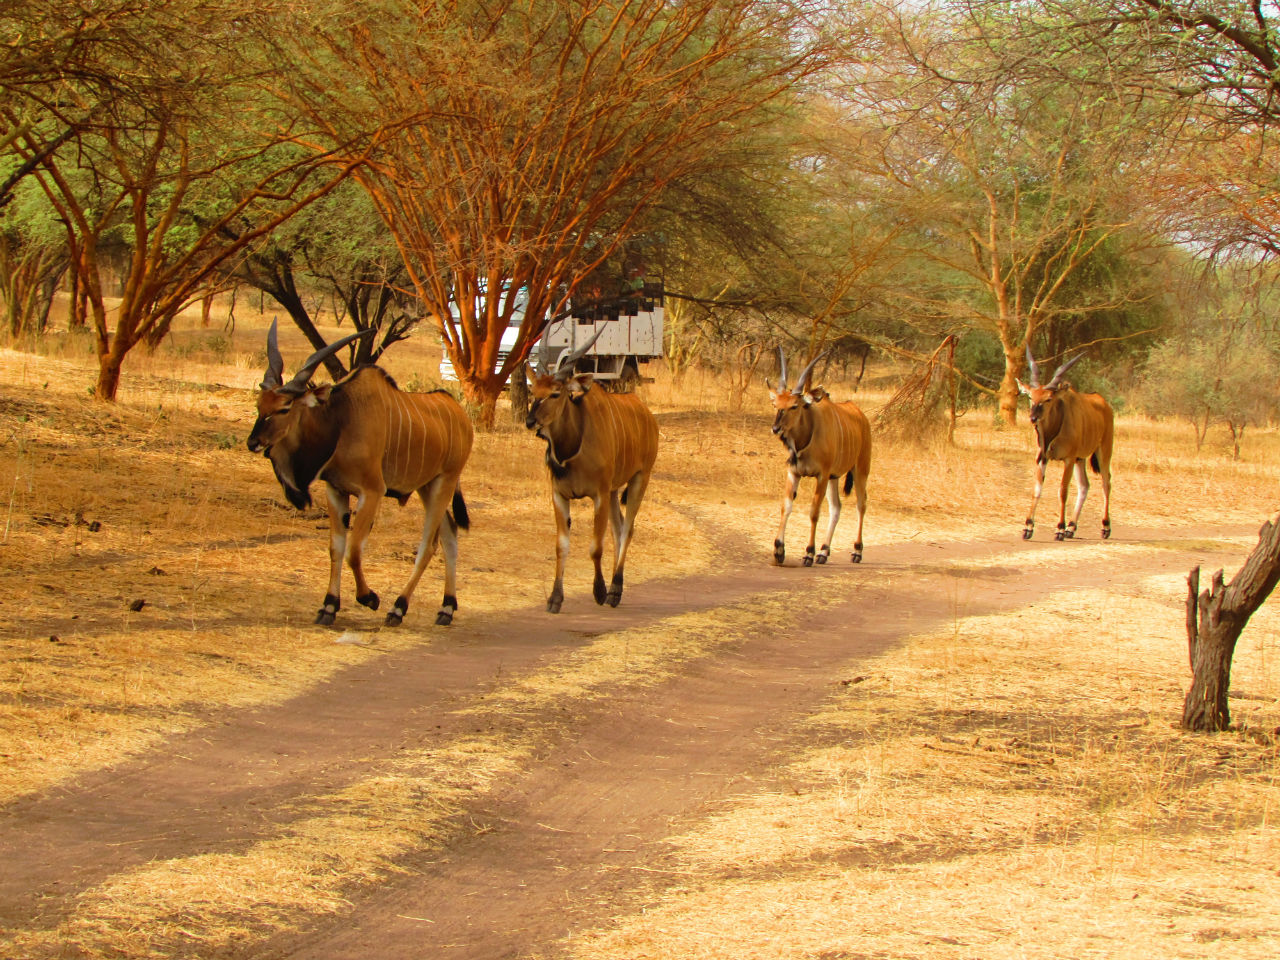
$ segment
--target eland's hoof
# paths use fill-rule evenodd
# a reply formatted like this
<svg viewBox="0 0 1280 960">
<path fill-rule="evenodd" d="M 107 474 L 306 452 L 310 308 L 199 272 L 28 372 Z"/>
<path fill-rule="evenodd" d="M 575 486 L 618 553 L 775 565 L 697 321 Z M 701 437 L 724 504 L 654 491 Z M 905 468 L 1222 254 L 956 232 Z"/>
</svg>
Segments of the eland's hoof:
<svg viewBox="0 0 1280 960">
<path fill-rule="evenodd" d="M 372 610 L 377 610 L 380 603 L 379 597 L 376 592 L 370 591 L 367 595 L 357 597 L 357 602 L 362 605 Z"/>
<path fill-rule="evenodd" d="M 856 564 L 862 562 L 862 552 L 854 552 L 851 557 L 851 562 Z"/>
<path fill-rule="evenodd" d="M 1031 540 L 1033 535 L 1033 529 L 1030 527 L 1026 527 L 1022 532 L 1022 539 L 1027 540 Z"/>
<path fill-rule="evenodd" d="M 819 554 L 816 558 L 815 562 L 820 565 L 826 564 L 828 560 L 828 554 Z"/>
<path fill-rule="evenodd" d="M 453 614 L 450 610 L 442 610 L 438 612 L 435 622 L 436 625 L 441 626 L 448 626 L 452 624 Z"/>
<path fill-rule="evenodd" d="M 615 608 L 619 605 L 621 597 L 621 593 L 619 592 L 610 591 L 606 598 L 606 604 L 612 608 Z"/>
<path fill-rule="evenodd" d="M 1064 530 L 1059 530 L 1055 532 L 1055 540 L 1060 542 L 1067 538 Z"/>
<path fill-rule="evenodd" d="M 396 627 L 401 625 L 403 621 L 403 613 L 396 608 L 386 614 L 384 625 L 390 627 Z"/>
<path fill-rule="evenodd" d="M 317 613 L 314 623 L 317 625 L 322 625 L 327 626 L 332 625 L 335 621 L 336 612 L 330 611 L 326 609 L 322 608 Z"/>
<path fill-rule="evenodd" d="M 562 600 L 558 599 L 548 599 L 546 606 L 546 610 L 548 613 L 557 614 L 561 611 Z"/>
<path fill-rule="evenodd" d="M 775 540 L 773 553 L 774 559 L 776 565 L 782 565 L 785 560 L 785 546 L 781 540 Z"/>
<path fill-rule="evenodd" d="M 1111 529 L 1108 525 L 1102 528 L 1101 535 L 1103 540 L 1110 539 L 1111 535 Z"/>
</svg>

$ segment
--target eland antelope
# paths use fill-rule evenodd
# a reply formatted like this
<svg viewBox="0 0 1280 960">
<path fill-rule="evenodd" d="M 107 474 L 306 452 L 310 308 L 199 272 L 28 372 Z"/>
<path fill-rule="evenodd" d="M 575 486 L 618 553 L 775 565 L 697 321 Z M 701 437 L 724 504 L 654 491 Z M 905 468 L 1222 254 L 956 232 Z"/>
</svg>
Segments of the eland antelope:
<svg viewBox="0 0 1280 960">
<path fill-rule="evenodd" d="M 313 354 L 286 384 L 283 380 L 283 361 L 277 346 L 277 330 L 274 321 L 267 338 L 268 364 L 257 402 L 258 416 L 248 440 L 248 449 L 268 457 L 289 502 L 301 509 L 311 504 L 309 485 L 318 477 L 325 482 L 330 523 L 330 575 L 328 591 L 314 622 L 331 625 L 340 607 L 341 570 L 344 559 L 354 573 L 357 602 L 376 611 L 380 597 L 368 586 L 362 567 L 362 551 L 384 495 L 396 498 L 403 506 L 416 491 L 425 508 L 425 520 L 412 574 L 385 619 L 388 626 L 401 624 L 411 597 L 438 544 L 442 545 L 446 569 L 444 597 L 435 623 L 449 625 L 456 610 L 457 527 L 469 528 L 466 505 L 456 485 L 474 442 L 471 423 L 460 405 L 443 390 L 424 394 L 401 392 L 389 375 L 376 366 L 361 366 L 334 385 L 309 386 L 310 377 L 324 359 L 366 332 L 346 337 Z"/>
<path fill-rule="evenodd" d="M 843 493 L 856 489 L 856 503 L 859 513 L 857 534 L 851 558 L 854 563 L 862 562 L 862 539 L 867 497 L 867 482 L 871 460 L 870 424 L 864 413 L 852 402 L 834 402 L 822 387 L 806 388 L 806 382 L 821 355 L 814 358 L 802 372 L 794 388 L 788 391 L 785 355 L 779 346 L 780 381 L 778 391 L 770 390 L 776 412 L 772 430 L 788 450 L 787 477 L 781 509 L 781 520 L 774 543 L 774 562 L 780 565 L 785 561 L 785 530 L 796 498 L 801 477 L 816 477 L 816 487 L 810 508 L 810 535 L 803 562 L 804 566 L 827 563 L 832 538 L 841 512 L 839 477 L 844 476 Z M 815 557 L 815 538 L 824 489 L 828 500 L 829 520 L 824 542 Z"/>
<path fill-rule="evenodd" d="M 546 610 L 558 614 L 563 603 L 563 574 L 569 550 L 570 500 L 590 497 L 595 505 L 590 555 L 595 567 L 593 592 L 596 603 L 617 607 L 623 591 L 624 566 L 637 515 L 651 475 L 658 447 L 658 427 L 652 414 L 635 394 L 613 394 L 593 383 L 591 373 L 573 375 L 574 364 L 600 335 L 599 331 L 587 343 L 560 359 L 548 370 L 545 346 L 540 352 L 537 367 L 528 367 L 532 402 L 525 425 L 547 443 L 546 460 L 550 475 L 557 532 L 555 579 Z M 603 545 L 606 525 L 613 530 L 614 556 L 612 580 L 606 592 L 602 568 Z"/>
<path fill-rule="evenodd" d="M 1085 459 L 1101 478 L 1104 498 L 1101 537 L 1106 540 L 1111 534 L 1109 507 L 1111 484 L 1110 466 L 1114 436 L 1114 416 L 1112 408 L 1100 394 L 1081 394 L 1061 377 L 1085 355 L 1081 352 L 1058 367 L 1048 384 L 1040 386 L 1038 366 L 1027 346 L 1030 387 L 1018 381 L 1019 391 L 1031 399 L 1030 417 L 1037 439 L 1034 497 L 1022 534 L 1023 539 L 1032 539 L 1035 512 L 1041 496 L 1048 460 L 1065 461 L 1059 493 L 1060 510 L 1055 539 L 1060 541 L 1074 538 L 1078 521 L 1090 488 Z M 1073 468 L 1077 479 L 1077 495 L 1072 521 L 1065 522 L 1067 494 Z"/>
</svg>

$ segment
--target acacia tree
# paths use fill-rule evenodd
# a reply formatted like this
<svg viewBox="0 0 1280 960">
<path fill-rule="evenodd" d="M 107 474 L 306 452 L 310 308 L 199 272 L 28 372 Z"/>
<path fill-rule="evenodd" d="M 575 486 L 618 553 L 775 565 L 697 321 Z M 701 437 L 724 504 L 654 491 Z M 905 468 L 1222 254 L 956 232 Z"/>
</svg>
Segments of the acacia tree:
<svg viewBox="0 0 1280 960">
<path fill-rule="evenodd" d="M 90 6 L 42 0 L 11 0 L 0 7 L 0 118 L 0 154 L 10 151 L 23 135 L 38 126 L 45 126 L 44 151 L 51 152 L 74 137 L 105 106 L 142 94 L 150 74 L 116 70 L 118 64 L 158 54 L 157 39 L 137 30 L 139 7 L 137 0 L 103 0 Z M 14 187 L 35 168 L 45 154 L 35 154 L 0 173 L 0 208 L 11 202 Z M 155 0 L 150 5 L 160 16 L 181 0 Z"/>
<path fill-rule="evenodd" d="M 95 84 L 81 86 L 78 74 L 53 76 L 62 111 L 80 117 L 73 125 L 57 114 L 23 125 L 12 112 L 8 118 L 18 131 L 12 147 L 64 222 L 72 272 L 79 292 L 74 308 L 86 310 L 95 334 L 99 373 L 94 393 L 101 400 L 115 399 L 124 357 L 142 341 L 153 347 L 166 335 L 174 316 L 205 289 L 220 264 L 339 183 L 361 158 L 348 156 L 338 163 L 305 142 L 305 132 L 279 111 L 273 111 L 252 52 L 253 6 L 234 0 L 193 4 L 135 4 L 111 22 L 116 42 L 105 47 L 103 70 L 131 78 L 128 94 L 102 99 Z M 128 250 L 119 304 L 108 303 L 102 244 L 113 233 Z M 230 240 L 221 228 L 230 222 L 241 226 Z"/>
<path fill-rule="evenodd" d="M 1182 160 L 1163 177 L 1151 179 L 1152 218 L 1182 240 L 1216 255 L 1241 252 L 1252 265 L 1273 268 L 1279 248 L 1274 190 L 1277 165 L 1270 143 L 1280 121 L 1280 50 L 1275 39 L 1277 9 L 1271 4 L 1225 0 L 1043 0 L 1016 8 L 1022 35 L 1047 42 L 1060 55 L 1043 61 L 1040 68 L 1093 89 L 1121 87 L 1135 91 L 1164 110 L 1157 131 L 1176 143 Z M 1251 615 L 1280 581 L 1280 526 L 1273 521 L 1264 526 L 1258 544 L 1235 579 L 1228 585 L 1219 571 L 1208 590 L 1199 590 L 1199 567 L 1190 575 L 1186 628 L 1194 679 L 1183 707 L 1183 728 L 1209 732 L 1226 729 L 1230 722 L 1227 697 L 1231 662 L 1236 642 Z M 1108 65 L 1107 73 L 1081 77 L 1077 63 L 1098 61 L 1101 56 Z M 970 6 L 984 10 L 1007 5 L 970 0 Z"/>
<path fill-rule="evenodd" d="M 921 282 L 899 285 L 907 310 L 926 319 L 928 325 L 983 329 L 998 337 L 1005 366 L 997 392 L 1001 418 L 1011 425 L 1016 418 L 1017 385 L 1028 345 L 1056 316 L 1114 309 L 1129 301 L 1128 288 L 1088 286 L 1073 281 L 1100 251 L 1129 236 L 1131 213 L 1130 185 L 1142 171 L 1132 102 L 1123 97 L 1080 97 L 1059 82 L 1044 83 L 1014 67 L 1025 60 L 1026 50 L 993 41 L 998 23 L 978 32 L 930 7 L 926 13 L 904 11 L 883 43 L 884 61 L 853 73 L 845 90 L 846 106 L 832 136 L 843 145 L 843 161 L 833 174 L 846 178 L 851 194 L 878 207 L 902 227 L 903 274 Z"/>
<path fill-rule="evenodd" d="M 12 203 L 0 209 L 0 324 L 13 339 L 45 330 L 57 285 L 66 272 L 68 262 L 62 227 L 54 219 L 51 207 L 38 189 L 32 183 L 29 189 L 20 188 L 13 192 Z"/>
<path fill-rule="evenodd" d="M 348 180 L 227 262 L 221 271 L 228 282 L 243 283 L 268 295 L 283 308 L 317 351 L 326 345 L 313 316 L 317 305 L 329 301 L 339 322 L 349 319 L 357 331 L 376 330 L 377 336 L 360 338 L 353 346 L 355 364 L 372 363 L 391 345 L 407 338 L 420 319 L 417 301 L 408 292 L 408 276 L 395 246 L 367 196 L 353 180 Z M 237 239 L 240 231 L 255 229 L 253 222 L 225 223 L 222 228 L 227 239 Z M 347 372 L 338 356 L 329 356 L 324 363 L 335 380 Z"/>
<path fill-rule="evenodd" d="M 343 6 L 342 19 L 312 18 L 294 27 L 312 56 L 293 70 L 295 103 L 317 124 L 327 124 L 336 141 L 372 117 L 398 129 L 356 174 L 400 247 L 413 289 L 438 330 L 467 396 L 488 424 L 503 383 L 528 354 L 550 318 L 565 309 L 591 271 L 608 261 L 639 228 L 640 219 L 673 185 L 710 168 L 751 164 L 748 136 L 789 109 L 796 82 L 819 65 L 822 37 L 808 25 L 806 5 L 742 0 L 671 4 L 661 0 L 506 0 L 485 4 L 463 0 L 442 4 L 382 0 Z M 500 337 L 516 311 L 518 294 L 526 317 L 506 363 L 497 365 Z"/>
</svg>

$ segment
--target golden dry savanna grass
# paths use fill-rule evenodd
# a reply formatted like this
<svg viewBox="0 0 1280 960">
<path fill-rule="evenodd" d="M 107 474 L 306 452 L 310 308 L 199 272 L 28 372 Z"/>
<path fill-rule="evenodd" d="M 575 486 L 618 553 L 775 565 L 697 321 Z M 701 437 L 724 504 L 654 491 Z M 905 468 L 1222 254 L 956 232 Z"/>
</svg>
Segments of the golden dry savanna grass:
<svg viewBox="0 0 1280 960">
<path fill-rule="evenodd" d="M 960 616 L 949 630 L 911 637 L 901 648 L 858 666 L 861 674 L 798 730 L 809 743 L 777 777 L 786 789 L 742 795 L 670 841 L 675 851 L 667 866 L 677 881 L 655 887 L 645 908 L 571 939 L 569 953 L 598 960 L 653 958 L 857 958 L 1274 957 L 1280 947 L 1280 850 L 1276 744 L 1280 710 L 1280 614 L 1264 607 L 1235 661 L 1233 712 L 1244 732 L 1213 738 L 1185 735 L 1175 726 L 1186 653 L 1174 642 L 1181 620 L 1169 601 L 1182 584 L 1150 576 L 1124 588 L 1050 593 L 1026 609 L 1000 615 Z"/>
<path fill-rule="evenodd" d="M 671 673 L 756 629 L 782 629 L 790 615 L 789 605 L 778 597 L 749 596 L 710 615 L 700 613 L 674 616 L 659 625 L 608 632 L 529 676 L 516 679 L 470 708 L 471 719 L 486 736 L 464 735 L 370 765 L 367 775 L 339 792 L 312 798 L 281 833 L 236 853 L 195 855 L 155 862 L 126 873 L 80 894 L 74 917 L 51 929 L 19 931 L 0 944 L 24 957 L 56 957 L 71 949 L 78 956 L 166 957 L 226 948 L 264 934 L 297 928 L 309 917 L 344 910 L 352 884 L 376 882 L 398 871 L 397 859 L 410 851 L 444 843 L 464 830 L 468 808 L 508 782 L 546 750 L 564 720 L 559 712 L 565 704 L 583 705 L 662 683 Z"/>
<path fill-rule="evenodd" d="M 1174 729 L 1186 672 L 1178 578 L 1148 578 L 1065 592 L 1054 589 L 1055 545 L 1047 542 L 1009 558 L 998 544 L 1015 543 L 1030 497 L 1030 431 L 997 429 L 983 414 L 962 419 L 954 444 L 876 441 L 866 534 L 867 578 L 887 578 L 873 563 L 878 545 L 992 539 L 987 556 L 939 561 L 971 573 L 1015 563 L 1044 586 L 1037 601 L 999 615 L 976 615 L 958 594 L 955 623 L 858 666 L 850 684 L 817 715 L 797 721 L 796 752 L 779 776 L 789 789 L 744 795 L 673 837 L 679 876 L 563 948 L 581 957 L 1271 956 L 1274 952 L 1275 844 L 1276 620 L 1265 607 L 1247 633 L 1236 661 L 1234 713 L 1246 729 L 1217 738 L 1186 737 Z M 226 710 L 285 701 L 351 665 L 442 638 L 430 624 L 440 585 L 435 565 L 423 579 L 404 629 L 379 630 L 380 617 L 347 602 L 337 632 L 311 626 L 328 568 L 324 514 L 287 508 L 267 464 L 243 447 L 264 362 L 265 318 L 243 310 L 234 334 L 185 321 L 161 350 L 129 358 L 119 404 L 92 403 L 93 358 L 75 337 L 35 351 L 0 350 L 0 573 L 0 799 L 26 796 L 135 755 Z M 646 686 L 756 629 L 785 626 L 790 596 L 780 591 L 601 635 L 528 676 L 499 685 L 476 709 L 493 736 L 465 738 L 378 765 L 341 793 L 314 797 L 285 828 L 237 854 L 183 857 L 132 870 L 83 893 L 73 914 L 55 929 L 12 931 L 9 948 L 30 956 L 165 956 L 236 944 L 344 907 L 351 884 L 378 883 L 407 851 L 446 843 L 470 801 L 536 759 L 556 730 L 536 721 L 548 702 L 589 702 L 626 686 Z M 660 457 L 628 566 L 628 586 L 769 559 L 783 469 L 762 386 L 739 398 L 714 374 L 695 370 L 677 384 L 659 370 L 643 393 L 660 421 Z M 1192 547 L 1244 557 L 1256 526 L 1275 510 L 1280 440 L 1272 430 L 1252 433 L 1238 464 L 1218 444 L 1196 453 L 1189 426 L 1120 418 L 1109 561 L 1133 566 L 1157 552 Z M 459 624 L 538 608 L 550 585 L 554 547 L 540 443 L 503 421 L 478 441 L 463 482 L 474 524 L 461 543 Z M 421 511 L 385 502 L 367 554 L 370 578 L 385 597 L 408 575 Z M 423 335 L 395 349 L 385 364 L 404 387 L 435 387 L 438 352 Z M 584 504 L 578 504 L 566 603 L 590 603 Z M 287 364 L 309 352 L 294 331 L 281 331 Z M 803 508 L 794 513 L 788 541 L 793 556 L 803 543 Z M 852 540 L 853 509 L 847 506 L 834 555 Z M 872 415 L 889 394 L 863 390 L 858 399 Z M 1081 529 L 1096 538 L 1097 484 Z M 1040 507 L 1040 537 L 1052 524 L 1052 492 Z"/>
</svg>

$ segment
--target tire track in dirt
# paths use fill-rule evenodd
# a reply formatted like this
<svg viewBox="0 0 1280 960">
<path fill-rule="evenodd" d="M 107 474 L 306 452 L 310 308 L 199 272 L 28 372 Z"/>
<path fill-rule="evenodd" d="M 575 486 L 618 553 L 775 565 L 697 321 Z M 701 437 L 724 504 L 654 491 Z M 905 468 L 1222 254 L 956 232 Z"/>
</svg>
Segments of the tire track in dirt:
<svg viewBox="0 0 1280 960">
<path fill-rule="evenodd" d="M 795 722 L 813 714 L 861 659 L 879 654 L 910 635 L 944 626 L 956 618 L 1017 609 L 1045 592 L 1016 566 L 1018 550 L 1004 544 L 1012 564 L 983 573 L 922 570 L 918 557 L 905 550 L 886 567 L 899 575 L 886 587 L 850 581 L 847 570 L 828 570 L 823 584 L 850 590 L 850 599 L 813 616 L 799 616 L 787 636 L 757 636 L 687 670 L 657 690 L 638 691 L 588 711 L 543 761 L 503 795 L 491 797 L 470 814 L 480 828 L 444 852 L 432 851 L 400 863 L 410 876 L 354 893 L 355 910 L 336 918 L 313 921 L 306 933 L 282 935 L 244 952 L 230 951 L 223 956 L 303 960 L 395 960 L 425 957 L 464 960 L 555 956 L 557 940 L 586 925 L 603 923 L 618 910 L 617 903 L 642 896 L 653 875 L 667 872 L 664 840 L 708 808 L 770 773 L 795 745 Z M 1098 584 L 1100 574 L 1113 584 L 1184 569 L 1187 560 L 1181 553 L 1103 560 L 1069 548 L 1053 576 L 1054 591 Z M 981 595 L 955 596 L 956 579 L 980 581 Z"/>
<path fill-rule="evenodd" d="M 619 613 L 591 608 L 589 598 L 573 598 L 577 608 L 554 619 L 534 610 L 432 636 L 430 645 L 395 652 L 342 672 L 306 694 L 278 706 L 212 715 L 209 724 L 115 770 L 89 775 L 62 789 L 8 805 L 0 819 L 0 925 L 48 928 L 70 912 L 73 895 L 124 869 L 156 859 L 242 849 L 292 818 L 298 801 L 350 784 L 379 759 L 473 730 L 459 709 L 498 685 L 580 644 L 583 637 L 724 605 L 758 592 L 811 589 L 815 582 L 852 591 L 853 599 L 808 623 L 801 617 L 790 637 L 759 638 L 687 668 L 680 682 L 662 688 L 670 703 L 656 714 L 647 706 L 655 695 L 629 694 L 560 733 L 559 754 L 581 743 L 582 754 L 541 765 L 485 810 L 498 821 L 546 823 L 552 828 L 495 832 L 536 849 L 538 836 L 582 864 L 599 863 L 600 851 L 625 848 L 608 824 L 625 822 L 618 809 L 646 809 L 630 830 L 660 839 L 668 818 L 682 815 L 765 759 L 750 747 L 775 722 L 775 737 L 798 712 L 829 693 L 833 670 L 956 612 L 945 585 L 959 579 L 952 571 L 920 572 L 954 560 L 1010 550 L 1007 542 L 888 545 L 866 567 L 901 578 L 932 580 L 922 597 L 904 597 L 898 588 L 872 590 L 859 582 L 859 567 L 773 568 L 761 562 L 708 576 L 638 585 Z M 522 886 L 552 859 L 496 853 L 486 866 L 486 842 L 465 845 L 478 890 Z M 1002 605 L 1027 599 L 1006 568 L 985 581 Z M 357 923 L 396 926 L 371 902 L 373 914 Z M 432 930 L 472 931 L 469 915 Z M 689 756 L 681 723 L 693 725 L 697 757 Z M 1097 571 L 1082 554 L 1082 583 L 1096 579 Z M 838 636 L 859 623 L 863 632 L 852 645 Z M 581 757 L 610 756 L 609 764 L 583 764 Z M 447 879 L 465 890 L 466 870 Z M 557 831 L 573 829 L 572 850 Z M 482 950 L 457 956 L 499 956 Z M 614 812 L 592 819 L 594 810 Z"/>
<path fill-rule="evenodd" d="M 556 618 L 532 608 L 496 621 L 458 622 L 448 631 L 428 631 L 425 645 L 393 652 L 339 672 L 299 697 L 268 707 L 211 713 L 203 725 L 115 768 L 84 775 L 70 784 L 13 802 L 0 811 L 0 861 L 10 865 L 0 875 L 0 926 L 33 921 L 46 927 L 66 914 L 71 896 L 130 866 L 200 852 L 237 852 L 296 816 L 295 802 L 340 789 L 365 774 L 375 761 L 472 731 L 472 721 L 457 711 L 491 690 L 606 631 L 651 624 L 681 613 L 712 609 L 759 592 L 805 588 L 816 573 L 833 573 L 835 565 L 814 570 L 757 563 L 695 578 L 635 585 L 618 611 L 596 608 L 584 590 L 568 599 L 574 605 Z M 886 556 L 900 555 L 899 563 L 917 563 L 940 550 L 936 545 L 909 544 L 885 547 Z M 947 554 L 989 552 L 993 544 L 947 545 Z M 326 643 L 335 633 L 316 629 Z"/>
</svg>

